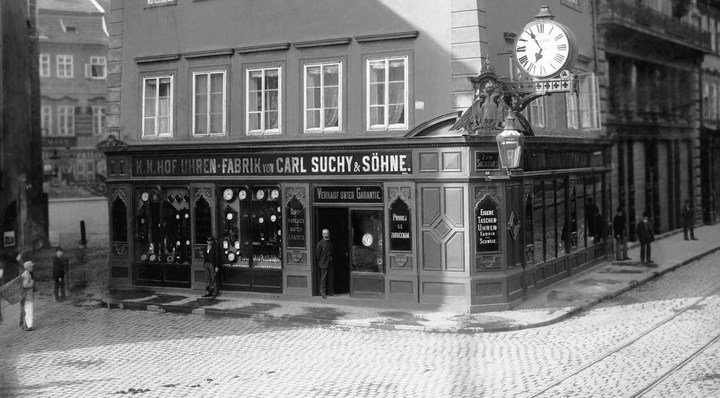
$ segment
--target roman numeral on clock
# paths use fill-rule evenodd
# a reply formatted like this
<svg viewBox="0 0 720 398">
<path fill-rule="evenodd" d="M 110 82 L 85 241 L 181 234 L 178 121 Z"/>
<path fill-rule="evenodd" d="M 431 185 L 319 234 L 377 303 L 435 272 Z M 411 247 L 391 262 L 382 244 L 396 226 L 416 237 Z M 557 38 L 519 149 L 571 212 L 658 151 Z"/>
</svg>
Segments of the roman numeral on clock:
<svg viewBox="0 0 720 398">
<path fill-rule="evenodd" d="M 539 24 L 538 26 L 537 24 L 537 29 L 538 33 L 544 33 L 544 24 Z"/>
<path fill-rule="evenodd" d="M 517 47 L 516 51 L 519 52 L 525 52 L 526 50 L 526 46 L 519 46 L 521 47 Z"/>
<path fill-rule="evenodd" d="M 528 58 L 527 56 L 523 56 L 518 59 L 518 60 L 522 65 L 524 68 L 527 64 L 528 62 Z"/>
<path fill-rule="evenodd" d="M 555 61 L 561 63 L 564 61 L 565 57 L 564 55 L 560 54 L 556 54 L 554 58 Z"/>
<path fill-rule="evenodd" d="M 557 41 L 561 39 L 562 39 L 563 35 L 562 33 L 560 34 L 559 34 L 556 36 L 555 36 L 554 40 Z"/>
<path fill-rule="evenodd" d="M 544 66 L 540 65 L 540 74 L 544 74 L 546 73 L 545 70 Z"/>
<path fill-rule="evenodd" d="M 561 51 L 563 51 L 567 49 L 567 44 L 561 44 L 557 46 L 557 49 Z"/>
</svg>

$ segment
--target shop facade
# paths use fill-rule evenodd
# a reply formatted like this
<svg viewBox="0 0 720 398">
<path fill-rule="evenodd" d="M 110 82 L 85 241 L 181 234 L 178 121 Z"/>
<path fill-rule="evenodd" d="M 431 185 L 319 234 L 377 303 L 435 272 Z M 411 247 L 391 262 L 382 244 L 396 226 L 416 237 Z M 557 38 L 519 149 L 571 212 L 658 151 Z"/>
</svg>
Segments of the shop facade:
<svg viewBox="0 0 720 398">
<path fill-rule="evenodd" d="M 587 197 L 606 212 L 606 167 L 603 143 L 564 139 L 564 147 L 574 151 L 555 152 L 559 142 L 549 138 L 530 138 L 524 161 L 525 170 L 510 176 L 499 167 L 496 146 L 492 137 L 467 137 L 423 138 L 422 133 L 376 146 L 326 143 L 227 150 L 221 147 L 194 150 L 180 147 L 172 150 L 118 145 L 107 148 L 111 239 L 110 271 L 112 288 L 178 288 L 201 292 L 205 286 L 203 255 L 207 235 L 215 236 L 221 258 L 221 291 L 252 292 L 301 297 L 318 296 L 318 271 L 313 257 L 322 229 L 330 229 L 335 259 L 328 288 L 338 297 L 436 305 L 451 305 L 474 311 L 507 308 L 536 289 L 563 278 L 604 256 L 607 244 L 593 229 Z"/>
</svg>

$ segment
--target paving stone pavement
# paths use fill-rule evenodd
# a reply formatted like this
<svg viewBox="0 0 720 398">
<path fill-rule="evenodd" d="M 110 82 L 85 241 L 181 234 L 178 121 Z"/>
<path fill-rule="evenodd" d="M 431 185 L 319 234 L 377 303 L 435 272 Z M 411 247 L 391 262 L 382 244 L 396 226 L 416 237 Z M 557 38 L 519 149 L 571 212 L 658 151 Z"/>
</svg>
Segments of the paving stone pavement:
<svg viewBox="0 0 720 398">
<path fill-rule="evenodd" d="M 630 396 L 691 354 L 694 348 L 718 334 L 720 296 L 716 293 L 687 311 L 677 314 L 720 287 L 720 253 L 715 253 L 571 318 L 549 326 L 502 333 L 459 334 L 380 329 L 300 322 L 292 319 L 220 317 L 148 311 L 107 310 L 78 297 L 71 302 L 57 303 L 44 291 L 37 302 L 37 332 L 21 332 L 17 325 L 17 305 L 4 309 L 5 322 L 0 325 L 0 397 L 100 397 L 134 395 L 149 397 L 495 397 Z M 650 392 L 648 396 L 708 397 L 720 390 L 718 351 L 715 346 L 697 357 Z M 674 315 L 678 317 L 647 333 Z"/>
</svg>

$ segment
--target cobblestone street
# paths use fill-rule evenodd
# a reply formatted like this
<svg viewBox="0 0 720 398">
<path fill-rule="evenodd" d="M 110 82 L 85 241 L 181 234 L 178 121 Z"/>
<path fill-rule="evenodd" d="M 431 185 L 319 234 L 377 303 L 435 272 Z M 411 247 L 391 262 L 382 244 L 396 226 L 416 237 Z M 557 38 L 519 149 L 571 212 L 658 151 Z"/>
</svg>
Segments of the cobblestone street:
<svg viewBox="0 0 720 398">
<path fill-rule="evenodd" d="M 0 397 L 42 397 L 115 396 L 129 394 L 157 397 L 306 397 L 315 396 L 338 397 L 372 396 L 481 397 L 632 396 L 637 393 L 660 397 L 682 397 L 717 396 L 720 392 L 720 343 L 716 341 L 700 351 L 717 336 L 720 322 L 720 254 L 716 253 L 602 304 L 585 313 L 555 325 L 513 332 L 476 334 L 430 333 L 243 319 L 84 307 L 78 302 L 55 303 L 46 293 L 36 304 L 37 332 L 21 332 L 17 324 L 17 306 L 5 307 L 0 339 L 2 369 Z"/>
</svg>

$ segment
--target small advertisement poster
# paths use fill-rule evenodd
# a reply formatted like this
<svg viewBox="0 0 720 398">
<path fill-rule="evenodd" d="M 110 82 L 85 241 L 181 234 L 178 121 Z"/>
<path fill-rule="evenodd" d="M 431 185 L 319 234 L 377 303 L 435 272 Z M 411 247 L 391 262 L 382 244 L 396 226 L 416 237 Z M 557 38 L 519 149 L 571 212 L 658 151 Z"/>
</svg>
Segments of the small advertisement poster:
<svg viewBox="0 0 720 398">
<path fill-rule="evenodd" d="M 301 202 L 294 196 L 287 204 L 286 220 L 287 226 L 287 243 L 288 247 L 299 248 L 306 248 L 306 230 L 305 209 Z"/>
<path fill-rule="evenodd" d="M 487 194 L 477 205 L 475 210 L 476 214 L 476 234 L 477 238 L 476 247 L 477 252 L 494 252 L 499 251 L 499 233 L 498 206 Z"/>
<path fill-rule="evenodd" d="M 390 250 L 405 251 L 411 251 L 412 249 L 411 229 L 410 220 L 410 213 L 408 205 L 403 201 L 398 198 L 390 205 Z"/>
</svg>

